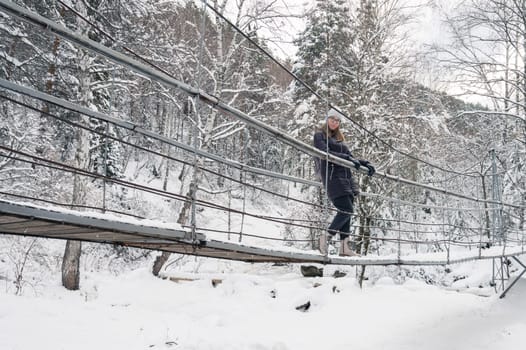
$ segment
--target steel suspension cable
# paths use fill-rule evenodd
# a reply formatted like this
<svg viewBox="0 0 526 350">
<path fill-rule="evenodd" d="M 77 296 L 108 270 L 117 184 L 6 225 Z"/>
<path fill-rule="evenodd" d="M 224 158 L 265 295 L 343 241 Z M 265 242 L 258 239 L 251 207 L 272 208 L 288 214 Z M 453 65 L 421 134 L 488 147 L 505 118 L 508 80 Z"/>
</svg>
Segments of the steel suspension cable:
<svg viewBox="0 0 526 350">
<path fill-rule="evenodd" d="M 285 66 L 277 59 L 237 26 L 229 20 L 221 13 L 207 2 L 207 0 L 201 0 L 205 6 L 212 10 L 215 14 L 223 20 L 237 32 L 240 34 L 255 47 L 275 63 L 296 81 L 300 83 L 304 87 L 321 100 L 326 102 L 330 108 L 334 108 L 327 98 L 326 99 Z M 423 163 L 443 171 L 463 176 L 467 174 L 443 168 L 413 156 L 406 152 L 401 151 L 383 140 L 348 116 L 337 109 L 345 118 L 349 120 L 358 127 L 389 147 L 396 152 L 400 153 L 409 158 Z M 56 0 L 95 29 L 104 35 L 109 39 L 115 42 L 118 41 L 77 11 L 66 4 L 61 0 Z M 146 63 L 166 74 L 170 75 L 170 73 L 128 48 L 123 46 L 125 50 Z"/>
<path fill-rule="evenodd" d="M 55 115 L 48 112 L 43 113 L 47 115 L 70 125 L 75 127 L 79 127 L 99 135 L 105 138 L 111 139 L 117 142 L 120 142 L 138 149 L 188 165 L 193 164 L 182 160 L 178 159 L 131 143 L 96 130 Z M 296 201 L 303 204 L 320 208 L 325 208 L 314 203 L 308 202 L 291 197 L 288 197 L 279 193 L 255 186 L 234 178 L 226 176 L 206 168 L 199 168 L 202 170 L 210 173 L 214 175 L 228 179 L 232 181 L 236 181 L 241 184 L 276 196 L 284 198 L 284 199 Z M 25 107 L 36 111 L 37 112 L 41 112 L 41 111 L 32 106 L 5 96 L 0 95 L 1 97 Z M 337 209 L 330 209 L 334 212 L 344 212 Z M 377 220 L 384 221 L 389 221 L 388 219 L 376 218 Z M 351 215 L 356 216 L 353 212 L 347 212 Z M 318 222 L 311 220 L 304 220 L 310 222 Z M 268 216 L 261 216 L 265 218 L 272 218 Z M 295 219 L 294 219 L 294 221 L 300 221 Z"/>
<path fill-rule="evenodd" d="M 4 157 L 32 164 L 36 166 L 43 166 L 52 169 L 69 172 L 75 174 L 91 177 L 97 179 L 102 179 L 106 178 L 109 181 L 127 187 L 178 200 L 186 202 L 190 200 L 185 196 L 147 186 L 141 185 L 120 179 L 113 178 L 96 173 L 81 169 L 58 162 L 33 155 L 4 146 L 0 144 L 0 148 L 9 152 L 15 153 L 27 158 L 35 159 L 37 161 L 31 161 L 26 159 L 14 157 L 13 155 L 5 154 L 0 153 L 0 157 Z M 201 200 L 196 200 L 196 203 L 202 206 L 225 211 L 230 211 L 237 214 L 241 214 L 264 220 L 285 224 L 290 224 L 289 220 L 282 218 L 269 218 L 264 216 L 233 209 L 207 201 Z M 307 228 L 311 228 L 313 226 L 297 224 L 291 224 L 295 226 Z M 52 164 L 50 165 L 42 164 L 42 162 Z"/>
<path fill-rule="evenodd" d="M 41 202 L 58 206 L 68 207 L 72 207 L 85 209 L 100 210 L 104 209 L 105 211 L 110 212 L 117 214 L 124 215 L 132 217 L 139 219 L 147 219 L 144 217 L 120 211 L 110 209 L 106 209 L 99 207 L 84 205 L 77 205 L 69 203 L 61 203 L 56 201 L 48 200 L 40 198 L 33 197 L 17 194 L 0 191 L 0 195 L 9 196 L 22 199 Z"/>
<path fill-rule="evenodd" d="M 225 17 L 208 4 L 205 5 L 216 12 L 218 16 L 224 20 L 244 37 L 252 43 L 255 46 L 263 52 L 272 60 L 283 68 L 303 85 L 323 101 L 326 101 L 323 98 L 305 83 L 298 78 L 271 55 L 262 48 L 248 36 Z M 370 134 L 376 139 L 385 144 L 396 152 L 398 152 L 408 157 L 426 164 L 446 172 L 451 172 L 460 175 L 464 175 L 464 174 L 446 169 L 440 167 L 416 158 L 405 152 L 398 150 L 384 141 L 373 133 L 372 133 L 364 127 L 360 125 L 363 130 Z M 117 41 L 112 37 L 83 16 L 63 2 L 58 0 L 60 2 L 82 19 L 113 41 Z M 161 68 L 127 48 L 124 47 L 127 51 L 156 69 L 171 77 L 173 77 L 170 73 Z M 327 101 L 330 107 L 335 109 L 353 123 L 355 123 L 352 119 L 333 106 Z M 384 174 L 385 178 L 392 179 L 388 174 Z M 200 0 L 202 1 L 206 3 L 206 0 Z M 376 173 L 380 175 L 380 171 Z"/>
<path fill-rule="evenodd" d="M 83 125 L 53 114 L 49 112 L 43 112 L 39 109 L 30 105 L 0 94 L 0 97 L 27 108 L 61 121 L 72 126 L 81 128 L 107 138 L 146 152 L 178 162 L 185 165 L 193 165 L 190 162 L 167 155 L 132 143 L 101 132 Z M 320 207 L 319 205 L 296 198 L 288 196 L 247 183 L 239 181 L 234 178 L 200 166 L 200 170 L 210 173 L 213 175 L 224 178 L 229 180 L 275 196 L 289 200 L 295 201 L 307 205 Z M 133 132 L 137 132 L 134 128 Z"/>
</svg>

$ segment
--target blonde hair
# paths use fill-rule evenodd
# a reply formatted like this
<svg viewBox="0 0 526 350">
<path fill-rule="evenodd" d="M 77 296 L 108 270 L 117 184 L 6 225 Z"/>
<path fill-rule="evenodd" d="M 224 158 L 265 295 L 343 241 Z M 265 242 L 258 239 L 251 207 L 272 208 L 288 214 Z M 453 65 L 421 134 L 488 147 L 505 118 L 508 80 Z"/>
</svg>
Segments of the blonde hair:
<svg viewBox="0 0 526 350">
<path fill-rule="evenodd" d="M 322 125 L 319 130 L 328 138 L 329 137 L 334 137 L 337 141 L 341 142 L 345 141 L 344 137 L 341 131 L 340 132 L 339 124 L 338 126 L 335 130 L 331 130 L 329 129 L 327 121 L 322 124 Z"/>
</svg>

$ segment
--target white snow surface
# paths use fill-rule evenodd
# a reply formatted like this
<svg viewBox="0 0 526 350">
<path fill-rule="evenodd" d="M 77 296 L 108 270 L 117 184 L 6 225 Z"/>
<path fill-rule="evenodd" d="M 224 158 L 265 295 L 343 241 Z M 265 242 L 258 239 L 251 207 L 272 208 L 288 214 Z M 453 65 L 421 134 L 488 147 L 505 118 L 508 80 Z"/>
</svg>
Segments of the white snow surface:
<svg viewBox="0 0 526 350">
<path fill-rule="evenodd" d="M 59 278 L 48 280 L 48 285 L 38 293 L 26 292 L 21 297 L 6 292 L 7 288 L 0 288 L 0 350 L 111 349 L 252 349 L 256 350 L 315 349 L 477 349 L 522 349 L 526 341 L 526 280 L 522 278 L 503 300 L 495 293 L 485 297 L 468 292 L 447 290 L 411 279 L 398 284 L 387 276 L 359 288 L 352 268 L 344 278 L 332 278 L 328 270 L 322 278 L 306 278 L 301 276 L 298 266 L 287 267 L 241 264 L 232 271 L 217 273 L 205 272 L 210 268 L 220 271 L 224 263 L 208 261 L 212 266 L 201 268 L 202 272 L 181 272 L 171 275 L 195 280 L 175 282 L 154 277 L 146 267 L 117 274 L 101 273 L 83 273 L 80 291 L 70 292 L 61 287 Z M 308 302 L 312 304 L 306 312 L 297 311 L 296 307 Z M 221 279 L 223 283 L 213 286 L 212 279 Z"/>
</svg>

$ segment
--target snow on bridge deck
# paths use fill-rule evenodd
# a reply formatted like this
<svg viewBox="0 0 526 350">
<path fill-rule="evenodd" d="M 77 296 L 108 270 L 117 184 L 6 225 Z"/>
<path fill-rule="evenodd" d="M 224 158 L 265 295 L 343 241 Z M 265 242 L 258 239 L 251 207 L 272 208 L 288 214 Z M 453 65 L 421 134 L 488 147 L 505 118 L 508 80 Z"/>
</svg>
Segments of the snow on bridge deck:
<svg viewBox="0 0 526 350">
<path fill-rule="evenodd" d="M 472 260 L 521 255 L 525 253 L 523 246 L 510 247 L 496 246 L 486 249 L 473 249 L 460 252 L 447 252 L 405 255 L 399 257 L 395 255 L 354 257 L 324 256 L 314 251 L 306 251 L 289 247 L 284 247 L 280 249 L 252 246 L 235 242 L 208 239 L 203 233 L 196 232 L 194 240 L 190 231 L 182 229 L 179 224 L 129 218 L 124 219 L 113 214 L 103 214 L 91 212 L 82 212 L 53 207 L 52 209 L 33 205 L 28 203 L 18 203 L 0 200 L 0 233 L 58 239 L 68 239 L 112 244 L 184 254 L 241 261 L 274 263 L 278 262 L 335 264 L 340 265 L 443 265 L 460 263 Z"/>
</svg>

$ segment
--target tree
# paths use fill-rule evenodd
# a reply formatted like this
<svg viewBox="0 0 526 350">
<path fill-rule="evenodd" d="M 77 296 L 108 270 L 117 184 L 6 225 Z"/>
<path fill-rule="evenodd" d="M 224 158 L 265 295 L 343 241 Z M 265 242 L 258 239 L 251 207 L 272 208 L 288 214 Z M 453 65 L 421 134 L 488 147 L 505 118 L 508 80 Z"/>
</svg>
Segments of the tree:
<svg viewBox="0 0 526 350">
<path fill-rule="evenodd" d="M 283 104 L 278 101 L 281 90 L 269 73 L 272 66 L 259 55 L 256 49 L 248 39 L 226 23 L 221 17 L 226 13 L 226 7 L 234 12 L 233 24 L 245 32 L 254 42 L 258 43 L 258 27 L 268 14 L 274 10 L 274 4 L 261 8 L 256 4 L 250 5 L 243 1 L 235 3 L 229 0 L 213 1 L 212 6 L 216 12 L 202 14 L 193 4 L 189 4 L 183 9 L 191 16 L 176 26 L 178 30 L 169 34 L 178 38 L 178 48 L 185 59 L 180 61 L 180 71 L 186 80 L 229 105 L 239 109 L 250 116 L 263 115 L 262 120 L 271 122 L 274 114 Z M 266 160 L 280 151 L 261 152 L 261 148 L 271 142 L 268 138 L 255 133 L 239 121 L 224 115 L 216 109 L 205 106 L 197 98 L 189 101 L 186 117 L 188 121 L 186 132 L 187 140 L 197 148 L 252 165 L 271 164 L 274 169 L 277 165 Z M 198 189 L 205 184 L 211 188 L 224 186 L 219 178 L 215 184 L 201 175 L 202 160 L 198 160 L 191 174 L 187 168 L 182 168 L 179 178 L 184 179 L 181 188 L 187 199 L 179 210 L 177 222 L 185 225 L 189 219 L 192 199 L 196 198 Z M 154 263 L 153 272 L 156 276 L 170 255 L 164 252 Z M 204 23 L 205 33 L 200 29 Z M 175 11 L 184 11 L 180 7 Z M 223 172 L 219 164 L 218 171 Z"/>
<path fill-rule="evenodd" d="M 526 147 L 526 63 L 524 59 L 526 38 L 526 10 L 522 1 L 487 0 L 469 0 L 459 4 L 450 15 L 446 13 L 446 22 L 451 40 L 450 44 L 433 46 L 435 56 L 440 63 L 450 71 L 448 83 L 462 90 L 464 95 L 478 100 L 489 106 L 489 110 L 462 111 L 458 113 L 465 118 L 468 114 L 492 117 L 492 123 L 481 126 L 486 129 L 491 133 L 492 148 L 496 150 L 498 159 L 508 159 L 501 163 L 505 174 L 504 191 L 504 198 L 512 202 L 523 203 L 526 198 L 526 179 L 523 171 L 517 171 L 524 168 L 524 156 Z M 515 213 L 520 227 L 524 225 L 524 210 Z M 486 152 L 477 155 L 481 161 L 486 156 Z M 497 126 L 497 130 L 489 126 Z"/>
<path fill-rule="evenodd" d="M 54 52 L 58 57 L 60 50 L 66 50 L 62 54 L 62 60 L 66 56 L 73 57 L 73 66 L 59 66 L 60 71 L 68 74 L 75 83 L 76 90 L 70 92 L 72 87 L 70 82 L 62 82 L 65 89 L 61 90 L 60 84 L 53 87 L 72 100 L 83 106 L 104 111 L 111 111 L 109 87 L 107 83 L 110 68 L 100 59 L 83 49 L 74 48 L 71 56 L 67 55 L 70 47 L 54 45 Z M 99 168 L 107 175 L 119 176 L 118 167 L 113 161 L 116 155 L 108 154 L 112 149 L 109 142 L 105 139 L 96 137 L 84 128 L 76 128 L 74 136 L 69 140 L 74 144 L 73 161 L 74 167 L 87 170 Z M 64 10 L 60 14 L 60 21 L 67 26 L 74 24 L 79 34 L 87 36 L 96 41 L 103 42 L 105 38 L 91 23 L 105 28 L 107 24 L 119 19 L 121 7 L 120 0 L 101 2 L 95 0 L 84 0 L 75 4 L 75 11 L 85 18 L 78 16 L 71 18 L 64 15 Z M 82 246 L 80 241 L 67 241 L 64 253 L 62 268 L 62 282 L 65 288 L 75 290 L 79 288 L 80 261 Z M 73 180 L 73 190 L 71 201 L 72 206 L 85 205 L 92 199 L 88 196 L 90 185 L 86 177 L 75 173 Z M 96 131 L 100 131 L 101 127 L 99 123 L 83 116 L 77 115 L 70 115 L 70 120 L 75 118 L 78 123 L 93 127 Z M 84 20 L 88 18 L 89 23 Z"/>
<path fill-rule="evenodd" d="M 348 111 L 349 101 L 347 91 L 352 89 L 352 79 L 346 72 L 353 69 L 353 63 L 347 60 L 355 38 L 352 27 L 353 22 L 347 0 L 317 0 L 314 6 L 307 16 L 305 29 L 294 42 L 298 46 L 297 59 L 293 67 L 293 73 L 320 96 L 331 101 L 331 103 L 344 111 Z M 292 85 L 293 102 L 297 106 L 294 119 L 299 122 L 289 126 L 292 130 L 296 130 L 296 135 L 304 141 L 311 142 L 312 126 L 322 119 L 327 111 L 326 103 L 314 94 L 300 82 L 294 81 Z"/>
</svg>

